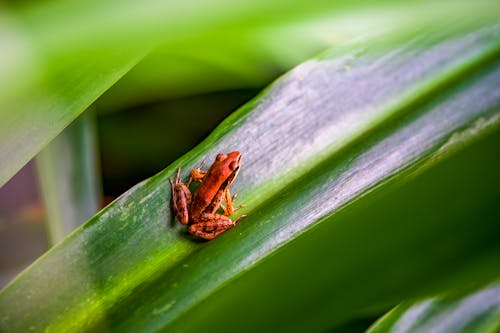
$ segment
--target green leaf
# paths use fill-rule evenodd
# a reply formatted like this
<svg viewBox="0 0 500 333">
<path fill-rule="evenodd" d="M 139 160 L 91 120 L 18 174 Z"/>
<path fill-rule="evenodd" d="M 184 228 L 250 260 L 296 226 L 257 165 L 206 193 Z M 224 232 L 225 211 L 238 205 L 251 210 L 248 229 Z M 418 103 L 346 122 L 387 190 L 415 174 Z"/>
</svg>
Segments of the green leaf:
<svg viewBox="0 0 500 333">
<path fill-rule="evenodd" d="M 497 86 L 500 78 L 500 26 L 492 25 L 465 33 L 454 30 L 422 31 L 395 41 L 364 41 L 339 47 L 294 69 L 222 123 L 202 144 L 157 175 L 133 187 L 27 269 L 0 293 L 0 330 L 11 332 L 42 331 L 192 332 L 207 331 L 323 331 L 361 313 L 394 305 L 403 299 L 460 286 L 468 280 L 484 284 L 500 274 L 500 268 L 490 263 L 500 259 L 498 190 L 500 186 L 498 154 L 500 98 Z M 248 217 L 233 229 L 210 242 L 199 242 L 191 238 L 171 215 L 168 179 L 180 164 L 184 176 L 203 159 L 211 160 L 219 152 L 241 150 L 245 164 L 232 188 Z"/>
<path fill-rule="evenodd" d="M 48 64 L 34 68 L 28 65 L 24 68 L 12 74 L 15 78 L 9 81 L 9 76 L 0 77 L 0 85 L 8 87 L 0 92 L 0 187 L 53 139 L 96 99 L 120 78 L 134 65 L 138 62 L 145 52 L 131 51 L 125 52 L 100 50 L 100 52 L 83 52 L 75 57 L 56 58 L 47 60 Z M 43 62 L 45 58 L 31 60 Z M 31 64 L 35 67 L 41 64 Z M 23 72 L 31 69 L 30 73 Z M 28 49 L 24 52 L 33 52 Z"/>
<path fill-rule="evenodd" d="M 99 108 L 108 111 L 143 104 L 148 101 L 172 97 L 230 89 L 254 87 L 260 88 L 276 76 L 330 47 L 359 37 L 382 36 L 388 40 L 395 35 L 400 37 L 419 29 L 451 25 L 456 28 L 488 21 L 498 21 L 500 9 L 499 2 L 481 0 L 473 3 L 465 1 L 421 1 L 401 4 L 397 1 L 355 2 L 334 1 L 334 3 L 309 1 L 307 6 L 292 6 L 288 0 L 284 6 L 288 11 L 283 13 L 282 2 L 273 1 L 266 10 L 272 11 L 274 6 L 280 7 L 279 18 L 260 15 L 257 21 L 248 20 L 232 24 L 230 28 L 210 30 L 205 27 L 191 36 L 161 44 L 104 95 L 98 102 Z M 165 28 L 160 24 L 157 30 L 147 32 L 148 39 Z M 247 4 L 238 3 L 243 6 L 258 4 L 255 0 Z"/>
<path fill-rule="evenodd" d="M 375 6 L 344 1 L 332 3 L 321 1 L 272 1 L 196 1 L 175 2 L 159 0 L 136 1 L 98 0 L 78 0 L 66 2 L 33 1 L 9 4 L 0 8 L 0 146 L 0 187 L 9 179 L 102 94 L 112 86 L 155 46 L 162 45 L 163 52 L 151 58 L 115 89 L 101 102 L 104 108 L 117 108 L 155 98 L 239 86 L 262 84 L 271 78 L 267 68 L 286 69 L 327 46 L 363 35 L 380 35 L 439 24 L 453 25 L 458 21 L 462 27 L 472 23 L 498 20 L 499 2 L 491 0 L 478 0 L 473 3 L 450 1 L 423 1 L 416 4 L 402 6 L 393 1 L 379 2 Z M 265 69 L 259 74 L 256 67 Z"/>
<path fill-rule="evenodd" d="M 427 299 L 416 302 L 407 302 L 398 306 L 378 321 L 367 333 L 387 333 L 392 332 L 405 333 L 409 332 L 420 333 L 428 332 L 443 333 L 453 332 L 482 333 L 496 333 L 500 328 L 500 284 L 494 284 L 481 289 L 461 295 L 446 295 Z"/>
<path fill-rule="evenodd" d="M 100 204 L 100 181 L 97 162 L 97 149 L 95 119 L 92 110 L 83 114 L 46 147 L 36 158 L 36 164 L 40 189 L 47 215 L 47 232 L 52 245 L 58 242 L 97 212 Z"/>
</svg>

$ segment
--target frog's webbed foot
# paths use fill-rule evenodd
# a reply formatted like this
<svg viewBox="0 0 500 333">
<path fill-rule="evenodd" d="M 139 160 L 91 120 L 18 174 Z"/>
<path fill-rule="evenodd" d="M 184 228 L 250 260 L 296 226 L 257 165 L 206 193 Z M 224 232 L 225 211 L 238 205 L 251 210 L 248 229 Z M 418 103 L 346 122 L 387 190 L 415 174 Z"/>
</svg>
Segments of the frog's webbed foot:
<svg viewBox="0 0 500 333">
<path fill-rule="evenodd" d="M 228 216 L 232 215 L 232 214 L 240 209 L 245 207 L 245 205 L 243 204 L 238 205 L 237 207 L 233 207 L 230 209 L 224 206 L 226 205 L 222 204 L 220 206 L 223 210 L 224 211 L 224 215 Z"/>
<path fill-rule="evenodd" d="M 233 212 L 234 212 L 240 209 L 245 207 L 245 205 L 243 204 L 239 204 L 238 206 L 233 208 Z M 235 201 L 237 197 L 237 194 L 234 194 L 231 199 L 232 203 L 234 204 Z"/>
<path fill-rule="evenodd" d="M 247 216 L 248 215 L 244 214 L 240 216 L 233 221 L 234 223 L 235 224 L 236 224 L 240 221 L 247 217 Z"/>
</svg>

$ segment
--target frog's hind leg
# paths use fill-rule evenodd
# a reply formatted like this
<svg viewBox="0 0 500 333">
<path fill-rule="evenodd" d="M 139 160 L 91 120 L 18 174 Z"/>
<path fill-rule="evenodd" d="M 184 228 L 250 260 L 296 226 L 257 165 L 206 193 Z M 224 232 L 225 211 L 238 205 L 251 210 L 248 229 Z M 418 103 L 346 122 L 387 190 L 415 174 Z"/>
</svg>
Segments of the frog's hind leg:
<svg viewBox="0 0 500 333">
<path fill-rule="evenodd" d="M 242 215 L 233 221 L 228 217 L 224 215 L 217 214 L 213 214 L 205 213 L 199 218 L 199 222 L 189 226 L 188 231 L 193 235 L 207 240 L 211 240 L 219 235 L 235 226 L 239 221 L 246 217 L 246 215 Z"/>
<path fill-rule="evenodd" d="M 211 214 L 205 213 L 199 218 L 200 222 L 190 225 L 188 229 L 189 233 L 193 235 L 207 240 L 211 240 L 227 230 L 235 226 L 236 223 L 226 216 L 218 214 Z"/>
<path fill-rule="evenodd" d="M 192 198 L 191 193 L 185 184 L 180 181 L 180 166 L 174 183 L 169 177 L 169 181 L 171 186 L 172 202 L 172 206 L 174 213 L 178 219 L 181 224 L 188 224 L 189 218 L 188 209 L 191 203 Z"/>
</svg>

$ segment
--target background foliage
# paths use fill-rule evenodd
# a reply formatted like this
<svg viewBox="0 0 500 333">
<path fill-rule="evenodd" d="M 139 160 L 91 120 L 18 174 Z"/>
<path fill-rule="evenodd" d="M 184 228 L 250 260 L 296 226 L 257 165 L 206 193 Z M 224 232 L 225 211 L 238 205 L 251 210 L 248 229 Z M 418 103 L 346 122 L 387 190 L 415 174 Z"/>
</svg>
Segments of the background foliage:
<svg viewBox="0 0 500 333">
<path fill-rule="evenodd" d="M 405 301 L 377 322 L 370 332 L 424 331 L 430 327 L 440 332 L 495 331 L 500 321 L 498 289 L 492 284 L 498 277 L 499 243 L 498 177 L 500 46 L 497 3 L 492 1 L 469 2 L 425 1 L 410 5 L 392 1 L 374 3 L 277 1 L 178 3 L 151 1 L 93 1 L 9 3 L 1 11 L 0 49 L 4 50 L 0 67 L 0 184 L 4 183 L 48 144 L 36 161 L 53 243 L 96 210 L 100 187 L 95 153 L 103 149 L 105 188 L 124 189 L 127 185 L 115 185 L 128 176 L 134 180 L 159 170 L 177 156 L 184 155 L 156 175 L 137 184 L 56 245 L 0 292 L 0 330 L 8 332 L 45 331 L 256 331 L 362 331 L 393 306 Z M 241 150 L 245 165 L 233 188 L 249 217 L 237 227 L 211 242 L 200 242 L 187 235 L 170 214 L 168 179 L 181 164 L 185 175 L 203 159 L 211 160 L 218 152 Z M 214 131 L 196 147 L 195 133 L 203 133 L 280 73 L 302 62 L 218 125 Z M 92 104 L 102 137 L 99 149 L 95 145 L 94 119 L 89 114 L 62 131 Z M 237 88 L 232 94 L 212 93 Z"/>
</svg>

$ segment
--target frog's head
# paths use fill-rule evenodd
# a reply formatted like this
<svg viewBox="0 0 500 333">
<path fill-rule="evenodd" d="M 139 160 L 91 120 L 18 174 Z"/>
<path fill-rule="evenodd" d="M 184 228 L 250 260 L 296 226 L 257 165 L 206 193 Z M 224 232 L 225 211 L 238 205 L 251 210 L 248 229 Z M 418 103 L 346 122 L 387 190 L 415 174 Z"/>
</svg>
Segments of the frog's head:
<svg viewBox="0 0 500 333">
<path fill-rule="evenodd" d="M 241 164 L 241 153 L 237 151 L 235 151 L 228 154 L 218 154 L 216 158 L 216 162 L 214 163 L 218 164 L 221 169 L 225 169 L 229 172 L 231 173 L 237 171 Z"/>
<path fill-rule="evenodd" d="M 218 154 L 216 158 L 214 163 L 211 168 L 211 171 L 217 174 L 217 178 L 221 181 L 228 181 L 229 185 L 233 181 L 239 171 L 241 163 L 241 152 L 235 151 L 227 154 Z"/>
</svg>

